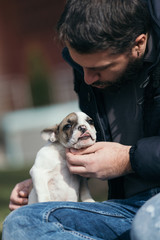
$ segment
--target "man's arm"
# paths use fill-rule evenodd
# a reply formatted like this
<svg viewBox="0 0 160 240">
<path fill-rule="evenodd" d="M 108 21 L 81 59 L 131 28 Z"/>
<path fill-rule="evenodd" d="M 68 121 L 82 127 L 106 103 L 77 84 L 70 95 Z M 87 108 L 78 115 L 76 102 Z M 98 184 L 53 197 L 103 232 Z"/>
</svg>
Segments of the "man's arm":
<svg viewBox="0 0 160 240">
<path fill-rule="evenodd" d="M 134 171 L 145 180 L 160 181 L 160 137 L 158 136 L 154 136 L 156 137 L 151 137 L 142 139 L 138 141 L 136 145 L 131 149 L 130 154 L 131 165 Z"/>
</svg>

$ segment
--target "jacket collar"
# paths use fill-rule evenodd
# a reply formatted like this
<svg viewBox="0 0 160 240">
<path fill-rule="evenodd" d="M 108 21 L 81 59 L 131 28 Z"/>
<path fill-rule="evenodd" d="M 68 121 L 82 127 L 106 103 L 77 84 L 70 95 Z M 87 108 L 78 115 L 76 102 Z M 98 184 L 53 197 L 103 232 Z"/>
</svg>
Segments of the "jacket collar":
<svg viewBox="0 0 160 240">
<path fill-rule="evenodd" d="M 153 38 L 153 34 L 151 33 L 149 36 L 147 44 L 147 47 L 146 52 L 144 58 L 144 62 L 148 62 L 153 63 L 155 62 L 157 57 L 156 55 L 157 51 L 155 42 Z"/>
</svg>

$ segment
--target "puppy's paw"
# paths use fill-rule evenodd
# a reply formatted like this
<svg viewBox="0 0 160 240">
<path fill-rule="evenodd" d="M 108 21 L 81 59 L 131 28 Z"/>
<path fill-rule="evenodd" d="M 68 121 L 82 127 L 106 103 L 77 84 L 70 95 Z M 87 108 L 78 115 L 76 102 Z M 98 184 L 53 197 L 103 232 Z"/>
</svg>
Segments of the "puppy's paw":
<svg viewBox="0 0 160 240">
<path fill-rule="evenodd" d="M 84 202 L 95 202 L 95 200 L 91 198 L 89 199 L 84 200 Z"/>
<path fill-rule="evenodd" d="M 38 202 L 47 202 L 51 201 L 50 197 L 46 196 L 39 196 L 38 198 Z"/>
</svg>

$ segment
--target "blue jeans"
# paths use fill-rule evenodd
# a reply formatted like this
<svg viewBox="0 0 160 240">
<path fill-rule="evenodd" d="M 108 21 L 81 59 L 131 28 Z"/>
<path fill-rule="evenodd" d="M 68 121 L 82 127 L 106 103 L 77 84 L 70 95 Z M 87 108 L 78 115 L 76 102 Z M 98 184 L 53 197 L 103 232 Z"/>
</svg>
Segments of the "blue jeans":
<svg viewBox="0 0 160 240">
<path fill-rule="evenodd" d="M 89 203 L 57 202 L 37 203 L 39 204 L 28 205 L 12 212 L 6 219 L 4 223 L 2 240 L 31 240 L 29 239 L 38 240 L 85 240 L 98 240 L 102 239 L 113 240 L 117 239 L 126 240 L 130 239 L 130 230 L 132 221 L 138 209 L 150 198 L 158 192 L 160 192 L 160 188 L 158 189 L 153 189 L 130 198 L 122 200 L 111 200 L 100 203 Z"/>
<path fill-rule="evenodd" d="M 131 232 L 131 239 L 134 240 L 156 240 L 160 240 L 160 194 L 157 194 L 156 196 L 152 198 L 143 205 L 137 213 L 135 218 L 134 219 Z"/>
</svg>

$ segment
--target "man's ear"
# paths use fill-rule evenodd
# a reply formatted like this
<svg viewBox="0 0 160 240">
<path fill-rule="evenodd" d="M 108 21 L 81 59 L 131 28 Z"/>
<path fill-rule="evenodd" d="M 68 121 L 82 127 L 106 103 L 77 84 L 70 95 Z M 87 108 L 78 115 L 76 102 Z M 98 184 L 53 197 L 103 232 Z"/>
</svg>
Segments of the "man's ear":
<svg viewBox="0 0 160 240">
<path fill-rule="evenodd" d="M 57 139 L 59 125 L 56 125 L 51 128 L 49 128 L 42 130 L 41 134 L 42 138 L 46 141 L 54 142 L 58 140 L 58 137 Z"/>
<path fill-rule="evenodd" d="M 145 52 L 148 38 L 148 34 L 142 34 L 138 36 L 135 41 L 135 45 L 132 49 L 132 55 L 137 58 L 142 56 Z"/>
</svg>

